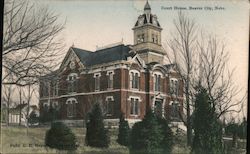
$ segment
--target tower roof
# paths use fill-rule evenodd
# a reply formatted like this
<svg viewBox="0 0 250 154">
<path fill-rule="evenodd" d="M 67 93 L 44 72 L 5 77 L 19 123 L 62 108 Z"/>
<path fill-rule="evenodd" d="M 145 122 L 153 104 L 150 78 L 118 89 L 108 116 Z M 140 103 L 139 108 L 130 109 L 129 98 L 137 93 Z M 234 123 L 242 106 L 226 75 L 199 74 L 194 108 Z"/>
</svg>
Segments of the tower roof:
<svg viewBox="0 0 250 154">
<path fill-rule="evenodd" d="M 148 2 L 148 0 L 147 1 L 144 7 L 144 10 L 151 10 L 151 8 Z"/>
<path fill-rule="evenodd" d="M 158 28 L 162 28 L 161 27 L 158 21 L 157 16 L 152 14 L 151 12 L 151 8 L 149 4 L 148 0 L 147 0 L 145 5 L 144 8 L 144 13 L 138 17 L 137 21 L 134 27 L 138 27 L 149 24 Z"/>
</svg>

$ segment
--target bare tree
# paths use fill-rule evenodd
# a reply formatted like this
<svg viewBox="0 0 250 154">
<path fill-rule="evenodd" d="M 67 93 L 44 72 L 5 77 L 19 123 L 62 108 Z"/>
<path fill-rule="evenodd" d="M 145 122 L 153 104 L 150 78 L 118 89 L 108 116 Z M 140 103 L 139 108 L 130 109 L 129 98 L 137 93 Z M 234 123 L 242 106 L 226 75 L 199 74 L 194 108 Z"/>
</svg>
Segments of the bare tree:
<svg viewBox="0 0 250 154">
<path fill-rule="evenodd" d="M 2 92 L 3 90 L 2 97 L 2 103 L 3 101 L 6 105 L 7 109 L 6 122 L 7 126 L 9 125 L 9 121 L 10 107 L 11 105 L 15 105 L 12 103 L 14 103 L 12 98 L 13 96 L 14 87 L 11 85 L 2 85 Z"/>
<path fill-rule="evenodd" d="M 63 29 L 64 24 L 58 22 L 59 19 L 57 15 L 51 11 L 46 7 L 34 5 L 30 1 L 24 0 L 18 1 L 12 0 L 10 1 L 5 1 L 4 18 L 3 45 L 3 50 L 2 54 L 3 58 L 3 71 L 2 84 L 13 84 L 21 86 L 32 84 L 37 82 L 38 77 L 51 71 L 58 66 L 59 62 L 58 60 L 61 56 L 60 51 L 63 47 L 62 40 L 59 40 L 58 35 Z M 8 78 L 11 74 L 13 76 L 13 80 L 8 80 Z"/>
<path fill-rule="evenodd" d="M 30 108 L 30 104 L 33 96 L 36 90 L 36 88 L 35 88 L 32 84 L 28 85 L 24 88 L 27 88 L 25 96 L 24 96 L 27 103 L 27 109 L 24 114 L 25 115 L 26 123 L 26 129 L 27 127 L 26 132 L 26 133 L 28 136 L 29 124 Z"/>
<path fill-rule="evenodd" d="M 242 111 L 243 104 L 246 100 L 247 92 L 243 97 L 238 95 L 243 91 L 237 87 L 239 86 L 234 85 L 232 76 L 234 72 L 234 69 L 230 70 L 228 67 L 229 59 L 229 52 L 226 52 L 226 45 L 222 41 L 218 40 L 216 36 L 211 36 L 211 35 L 204 38 L 203 35 L 198 42 L 198 51 L 200 59 L 198 64 L 197 69 L 199 73 L 194 81 L 198 81 L 203 87 L 207 89 L 210 98 L 218 116 L 217 115 L 218 120 L 223 114 L 235 112 L 238 113 Z M 237 101 L 236 98 L 241 98 Z"/>
<path fill-rule="evenodd" d="M 185 97 L 186 113 L 187 115 L 185 125 L 186 123 L 187 129 L 187 145 L 190 146 L 192 141 L 192 132 L 190 114 L 191 89 L 191 76 L 194 70 L 193 66 L 195 62 L 194 62 L 196 55 L 195 50 L 196 52 L 196 44 L 197 30 L 197 26 L 194 21 L 188 18 L 181 12 L 179 12 L 178 15 L 178 19 L 174 21 L 176 31 L 177 32 L 172 34 L 172 38 L 168 43 L 168 45 L 170 49 L 171 54 L 167 54 L 168 58 L 169 59 L 171 63 L 175 63 L 176 67 L 182 78 L 185 83 L 184 90 Z"/>
<path fill-rule="evenodd" d="M 237 109 L 235 108 L 241 106 L 246 99 L 246 95 L 239 100 L 235 100 L 236 96 L 241 92 L 233 83 L 232 75 L 234 70 L 230 71 L 230 68 L 227 67 L 228 64 L 229 54 L 225 49 L 226 45 L 215 37 L 211 35 L 207 36 L 203 34 L 202 30 L 199 31 L 196 23 L 181 12 L 178 12 L 178 19 L 174 21 L 176 33 L 172 35 L 172 39 L 168 43 L 170 50 L 171 54 L 167 54 L 167 55 L 171 63 L 176 63 L 177 68 L 185 84 L 184 89 L 186 110 L 187 114 L 186 120 L 182 118 L 187 127 L 187 145 L 191 145 L 192 139 L 192 134 L 191 119 L 190 115 L 194 100 L 195 88 L 198 84 L 200 84 L 207 89 L 215 110 L 218 115 L 218 119 L 226 113 L 230 112 L 240 112 L 242 108 Z"/>
<path fill-rule="evenodd" d="M 19 98 L 19 105 L 23 104 L 22 103 L 22 98 L 23 88 L 19 86 L 18 88 Z M 20 114 L 19 119 L 19 127 L 21 124 L 21 120 L 22 108 L 20 108 L 19 111 L 19 116 Z"/>
</svg>

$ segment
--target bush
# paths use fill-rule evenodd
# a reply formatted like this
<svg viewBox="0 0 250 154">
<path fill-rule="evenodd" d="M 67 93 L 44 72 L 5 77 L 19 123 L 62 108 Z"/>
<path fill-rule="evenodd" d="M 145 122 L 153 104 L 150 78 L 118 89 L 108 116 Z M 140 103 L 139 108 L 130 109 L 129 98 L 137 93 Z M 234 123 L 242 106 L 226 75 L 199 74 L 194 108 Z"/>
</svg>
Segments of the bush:
<svg viewBox="0 0 250 154">
<path fill-rule="evenodd" d="M 236 137 L 236 136 L 242 139 L 246 139 L 247 135 L 247 122 L 245 118 L 244 118 L 242 122 L 241 123 L 237 123 L 233 121 L 232 121 L 226 125 L 225 130 L 225 134 L 231 136 Z"/>
<path fill-rule="evenodd" d="M 37 114 L 36 115 L 35 111 L 32 111 L 28 119 L 28 123 L 32 124 L 30 125 L 38 123 L 39 122 L 39 118 Z"/>
<path fill-rule="evenodd" d="M 109 146 L 110 140 L 108 134 L 108 130 L 104 128 L 103 117 L 101 108 L 99 104 L 95 104 L 92 110 L 90 114 L 89 112 L 89 119 L 87 122 L 87 128 L 86 135 L 85 139 L 86 145 L 95 147 L 106 148 Z"/>
<path fill-rule="evenodd" d="M 162 118 L 157 118 L 158 122 L 161 126 L 163 131 L 164 137 L 161 144 L 163 145 L 164 153 L 171 153 L 173 145 L 173 134 L 168 124 L 170 123 L 166 120 Z"/>
<path fill-rule="evenodd" d="M 129 128 L 128 121 L 125 120 L 123 114 L 122 114 L 120 118 L 119 125 L 119 132 L 117 142 L 122 145 L 127 146 L 128 146 L 129 142 L 129 134 L 130 130 Z"/>
<path fill-rule="evenodd" d="M 164 154 L 171 153 L 172 147 L 172 133 L 165 120 L 163 119 L 158 119 L 152 111 L 148 111 L 145 116 L 143 120 L 141 122 L 135 123 L 132 129 L 130 137 L 130 153 L 139 154 Z"/>
<path fill-rule="evenodd" d="M 77 149 L 76 138 L 71 129 L 61 122 L 54 122 L 56 123 L 52 123 L 50 130 L 49 129 L 46 133 L 45 140 L 45 145 L 51 148 L 57 149 L 60 150 L 67 150 L 72 151 Z"/>
</svg>

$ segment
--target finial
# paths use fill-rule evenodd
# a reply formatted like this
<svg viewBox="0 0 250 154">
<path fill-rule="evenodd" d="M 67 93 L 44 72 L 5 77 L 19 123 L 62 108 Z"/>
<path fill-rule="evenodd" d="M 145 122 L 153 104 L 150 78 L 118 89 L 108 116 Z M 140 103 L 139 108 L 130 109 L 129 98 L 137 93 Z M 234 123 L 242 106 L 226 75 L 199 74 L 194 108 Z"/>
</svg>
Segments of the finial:
<svg viewBox="0 0 250 154">
<path fill-rule="evenodd" d="M 144 5 L 144 10 L 151 10 L 151 8 L 148 2 L 148 0 L 147 0 L 145 6 Z"/>
</svg>

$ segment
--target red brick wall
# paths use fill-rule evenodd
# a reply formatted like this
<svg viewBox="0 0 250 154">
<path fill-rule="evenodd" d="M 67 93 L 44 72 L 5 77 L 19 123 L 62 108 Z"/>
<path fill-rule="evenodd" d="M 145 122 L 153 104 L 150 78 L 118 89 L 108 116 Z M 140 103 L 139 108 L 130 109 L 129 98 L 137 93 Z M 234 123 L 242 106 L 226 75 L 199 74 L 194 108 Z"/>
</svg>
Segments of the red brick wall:
<svg viewBox="0 0 250 154">
<path fill-rule="evenodd" d="M 107 90 L 108 84 L 108 80 L 107 71 L 102 71 L 100 79 L 100 90 L 97 95 L 92 93 L 95 92 L 95 81 L 94 74 L 80 74 L 79 71 L 75 70 L 73 72 L 78 73 L 79 77 L 78 84 L 77 93 L 87 93 L 92 92 L 91 94 L 78 96 L 72 96 L 77 99 L 78 103 L 76 106 L 77 110 L 76 117 L 71 119 L 84 119 L 94 103 L 99 100 L 103 100 L 100 102 L 105 102 L 105 98 L 108 96 L 113 96 L 115 101 L 113 110 L 114 112 L 112 116 L 106 118 L 119 118 L 121 113 L 125 113 L 125 118 L 143 118 L 147 109 L 151 108 L 154 95 L 148 93 L 154 91 L 154 82 L 153 77 L 151 73 L 143 72 L 140 73 L 139 89 L 139 93 L 134 92 L 130 92 L 129 81 L 129 70 L 122 68 L 120 69 L 115 69 L 113 79 L 113 92 Z M 165 105 L 166 112 L 166 116 L 169 116 L 170 111 L 171 107 L 169 105 L 170 100 L 175 98 L 169 97 L 169 76 L 173 77 L 180 78 L 178 74 L 170 74 L 167 78 L 165 75 L 161 82 L 161 93 L 167 95 Z M 130 100 L 128 100 L 129 96 L 139 96 L 142 100 L 140 103 L 140 116 L 134 117 L 130 115 Z M 69 74 L 72 73 L 72 69 L 67 69 L 60 74 L 59 92 L 59 96 L 64 95 L 68 95 L 67 89 L 68 83 L 66 79 Z M 60 106 L 60 119 L 68 119 L 67 114 L 66 104 L 65 104 L 68 97 L 64 96 L 64 97 L 58 99 Z M 138 64 L 132 64 L 130 70 L 134 69 L 140 72 L 141 68 Z M 179 96 L 183 98 L 183 83 L 181 80 L 180 85 Z M 182 98 L 178 100 L 183 106 L 183 102 Z M 41 105 L 44 101 L 40 101 Z M 42 104 L 40 108 L 42 111 Z M 183 110 L 181 107 L 181 113 Z"/>
</svg>

